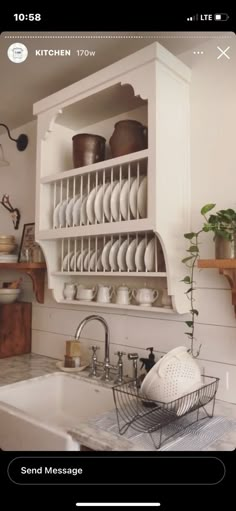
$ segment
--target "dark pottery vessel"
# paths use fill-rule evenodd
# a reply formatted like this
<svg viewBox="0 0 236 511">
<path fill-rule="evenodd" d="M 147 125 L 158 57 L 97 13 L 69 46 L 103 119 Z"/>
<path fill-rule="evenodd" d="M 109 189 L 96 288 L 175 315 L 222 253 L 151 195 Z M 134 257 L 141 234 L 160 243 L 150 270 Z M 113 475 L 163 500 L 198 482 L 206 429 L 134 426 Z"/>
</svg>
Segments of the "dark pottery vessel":
<svg viewBox="0 0 236 511">
<path fill-rule="evenodd" d="M 109 141 L 111 149 L 112 157 L 116 157 L 142 150 L 147 148 L 147 127 L 143 126 L 140 122 L 133 120 L 123 120 L 116 123 L 114 131 Z"/>
<path fill-rule="evenodd" d="M 72 137 L 73 145 L 73 160 L 74 168 L 90 165 L 97 162 L 105 160 L 105 147 L 106 139 L 103 137 L 98 135 L 92 134 L 81 133 L 76 135 Z"/>
</svg>

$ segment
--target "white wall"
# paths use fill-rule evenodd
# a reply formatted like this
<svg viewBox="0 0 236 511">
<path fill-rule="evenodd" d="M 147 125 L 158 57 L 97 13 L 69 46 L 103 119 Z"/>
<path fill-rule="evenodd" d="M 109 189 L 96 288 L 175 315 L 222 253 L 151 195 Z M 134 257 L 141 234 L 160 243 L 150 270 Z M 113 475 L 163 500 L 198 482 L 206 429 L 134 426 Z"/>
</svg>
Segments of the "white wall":
<svg viewBox="0 0 236 511">
<path fill-rule="evenodd" d="M 193 69 L 191 91 L 191 159 L 192 181 L 192 229 L 200 228 L 202 223 L 199 211 L 202 205 L 209 202 L 217 202 L 217 208 L 236 207 L 235 130 L 236 107 L 235 94 L 235 64 L 231 50 L 231 62 L 224 58 L 217 61 L 217 42 L 213 41 L 200 49 L 205 51 L 204 55 L 196 56 L 189 52 L 180 57 Z M 199 360 L 205 373 L 209 375 L 219 376 L 221 379 L 218 397 L 236 403 L 236 321 L 231 303 L 231 295 L 227 281 L 214 270 L 205 270 L 198 273 L 197 282 L 196 305 L 199 311 L 196 329 L 196 341 L 203 344 Z M 107 320 L 111 330 L 112 354 L 119 348 L 126 352 L 137 351 L 142 357 L 147 346 L 154 346 L 158 356 L 178 345 L 189 345 L 184 333 L 186 317 L 161 314 L 154 318 L 146 312 L 146 317 L 130 312 L 124 314 L 107 311 L 99 311 Z M 92 310 L 56 304 L 51 297 L 51 293 L 47 290 L 44 305 L 33 303 L 33 352 L 63 359 L 65 340 L 73 336 L 77 325 Z M 17 152 L 14 145 L 3 136 L 0 140 L 4 145 L 4 151 L 12 163 L 11 167 L 0 170 L 1 191 L 10 194 L 13 204 L 22 210 L 22 224 L 33 221 L 34 201 L 35 149 L 35 126 L 31 124 L 22 129 L 31 136 L 29 148 L 22 154 Z M 99 357 L 103 357 L 103 330 L 97 323 L 89 323 L 84 332 L 84 343 L 86 347 L 97 341 L 101 346 Z M 1 208 L 0 213 L 0 232 L 14 233 L 8 213 Z M 213 257 L 214 251 L 211 236 L 205 236 L 201 251 L 203 257 Z M 32 296 L 26 280 L 25 298 Z M 236 56 L 235 43 L 232 39 L 231 45 Z"/>
</svg>

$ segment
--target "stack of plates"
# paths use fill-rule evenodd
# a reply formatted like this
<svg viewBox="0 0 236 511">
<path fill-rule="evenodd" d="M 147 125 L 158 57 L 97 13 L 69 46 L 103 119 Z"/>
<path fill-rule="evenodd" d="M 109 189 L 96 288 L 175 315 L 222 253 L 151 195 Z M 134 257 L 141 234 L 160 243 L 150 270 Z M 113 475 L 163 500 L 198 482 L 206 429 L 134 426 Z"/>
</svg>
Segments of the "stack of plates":
<svg viewBox="0 0 236 511">
<path fill-rule="evenodd" d="M 12 263 L 16 263 L 18 261 L 18 257 L 17 254 L 4 254 L 0 253 L 0 262 Z"/>
<path fill-rule="evenodd" d="M 0 253 L 6 255 L 4 254 L 9 254 L 14 250 L 15 246 L 15 237 L 10 235 L 0 235 Z"/>
</svg>

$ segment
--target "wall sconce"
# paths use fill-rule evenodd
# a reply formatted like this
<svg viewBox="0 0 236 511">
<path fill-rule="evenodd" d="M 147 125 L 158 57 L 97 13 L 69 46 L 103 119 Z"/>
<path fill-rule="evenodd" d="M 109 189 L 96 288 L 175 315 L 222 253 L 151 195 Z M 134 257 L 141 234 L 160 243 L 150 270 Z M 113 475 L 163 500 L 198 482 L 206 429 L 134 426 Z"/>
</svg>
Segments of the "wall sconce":
<svg viewBox="0 0 236 511">
<path fill-rule="evenodd" d="M 8 126 L 2 123 L 0 123 L 0 126 L 3 126 L 6 130 L 8 134 L 8 136 L 12 141 L 16 142 L 17 149 L 20 151 L 24 151 L 26 148 L 28 144 L 28 136 L 24 134 L 18 135 L 20 136 L 16 139 L 12 138 Z"/>
</svg>

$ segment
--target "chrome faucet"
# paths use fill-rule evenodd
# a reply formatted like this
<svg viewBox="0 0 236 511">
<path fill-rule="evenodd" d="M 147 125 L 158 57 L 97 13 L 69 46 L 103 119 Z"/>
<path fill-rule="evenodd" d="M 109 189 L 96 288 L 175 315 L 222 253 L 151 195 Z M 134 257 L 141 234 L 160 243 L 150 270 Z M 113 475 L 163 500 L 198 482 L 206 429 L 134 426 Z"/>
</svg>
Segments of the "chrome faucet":
<svg viewBox="0 0 236 511">
<path fill-rule="evenodd" d="M 91 315 L 82 320 L 81 322 L 77 328 L 75 334 L 75 339 L 79 340 L 82 331 L 84 327 L 89 321 L 96 320 L 103 324 L 105 331 L 105 345 L 104 368 L 104 377 L 105 381 L 109 381 L 110 379 L 110 368 L 112 367 L 110 364 L 110 356 L 109 352 L 110 344 L 110 339 L 109 328 L 107 322 L 101 316 L 97 315 Z"/>
</svg>

